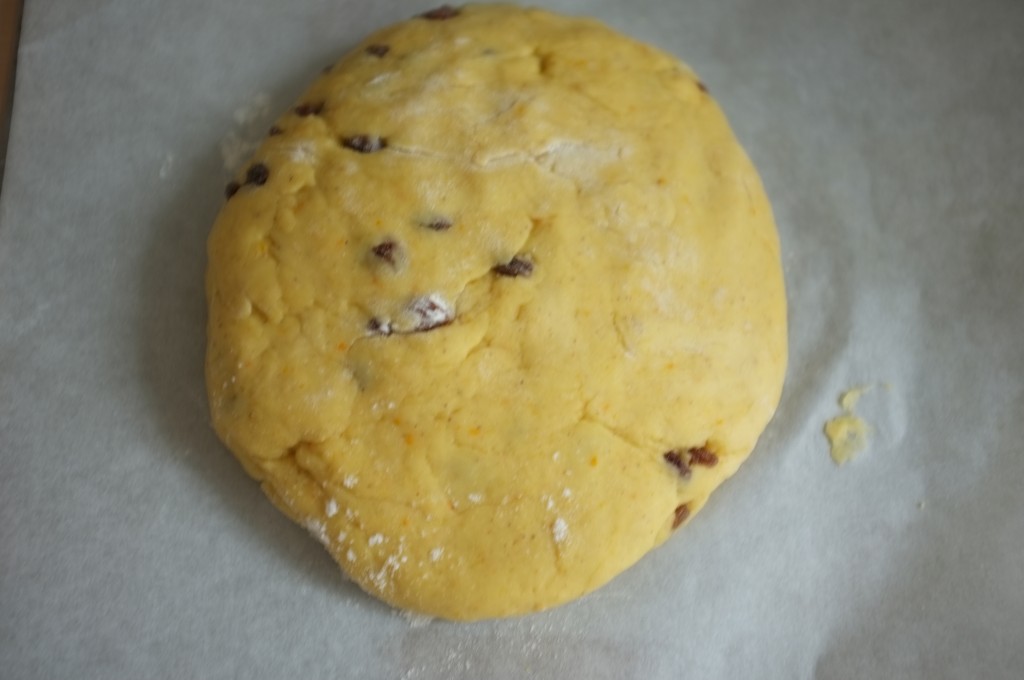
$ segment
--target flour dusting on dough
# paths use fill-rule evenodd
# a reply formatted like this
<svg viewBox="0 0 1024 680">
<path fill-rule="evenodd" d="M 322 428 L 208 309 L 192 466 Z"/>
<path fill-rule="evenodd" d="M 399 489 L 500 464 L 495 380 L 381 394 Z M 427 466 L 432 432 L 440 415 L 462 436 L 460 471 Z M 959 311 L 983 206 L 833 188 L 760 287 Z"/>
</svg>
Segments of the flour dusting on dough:
<svg viewBox="0 0 1024 680">
<path fill-rule="evenodd" d="M 569 534 L 569 528 L 567 523 L 563 518 L 559 517 L 555 519 L 552 528 L 552 533 L 555 542 L 560 544 L 565 542 L 568 538 Z"/>
<path fill-rule="evenodd" d="M 323 522 L 315 518 L 311 518 L 304 523 L 306 528 L 322 545 L 329 546 L 329 539 L 326 532 L 326 528 Z"/>
</svg>

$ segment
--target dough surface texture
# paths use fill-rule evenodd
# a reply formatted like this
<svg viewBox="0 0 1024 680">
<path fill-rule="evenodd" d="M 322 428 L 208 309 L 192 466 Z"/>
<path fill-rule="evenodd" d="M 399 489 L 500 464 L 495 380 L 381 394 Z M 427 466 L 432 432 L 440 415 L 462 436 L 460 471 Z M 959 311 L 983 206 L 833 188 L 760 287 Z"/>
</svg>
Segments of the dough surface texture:
<svg viewBox="0 0 1024 680">
<path fill-rule="evenodd" d="M 786 365 L 786 311 L 777 233 L 760 180 L 714 101 L 689 68 L 664 52 L 622 36 L 597 22 L 514 6 L 472 6 L 429 13 L 374 33 L 322 75 L 281 118 L 227 191 L 228 197 L 209 237 L 207 382 L 215 431 L 281 510 L 311 531 L 355 583 L 393 606 L 450 619 L 471 620 L 540 611 L 591 592 L 633 564 L 691 518 L 749 454 L 778 404 Z"/>
</svg>

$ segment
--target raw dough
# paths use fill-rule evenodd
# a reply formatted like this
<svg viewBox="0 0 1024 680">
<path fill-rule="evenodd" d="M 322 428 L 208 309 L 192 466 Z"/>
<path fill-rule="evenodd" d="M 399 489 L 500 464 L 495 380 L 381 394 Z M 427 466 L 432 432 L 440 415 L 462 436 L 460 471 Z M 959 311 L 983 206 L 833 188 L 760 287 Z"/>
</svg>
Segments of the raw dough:
<svg viewBox="0 0 1024 680">
<path fill-rule="evenodd" d="M 667 538 L 749 454 L 780 397 L 786 361 L 785 303 L 776 230 L 759 178 L 703 84 L 672 56 L 616 34 L 597 22 L 508 6 L 473 6 L 430 13 L 378 32 L 324 73 L 276 125 L 233 184 L 209 239 L 207 380 L 214 425 L 219 435 L 282 511 L 309 528 L 359 586 L 397 607 L 453 619 L 477 619 L 537 611 L 575 598 L 607 582 Z"/>
<path fill-rule="evenodd" d="M 831 456 L 836 465 L 842 465 L 849 461 L 866 446 L 869 431 L 869 427 L 854 411 L 857 403 L 862 395 L 871 389 L 870 385 L 849 389 L 841 394 L 838 402 L 843 412 L 825 423 L 824 432 L 829 442 Z"/>
</svg>

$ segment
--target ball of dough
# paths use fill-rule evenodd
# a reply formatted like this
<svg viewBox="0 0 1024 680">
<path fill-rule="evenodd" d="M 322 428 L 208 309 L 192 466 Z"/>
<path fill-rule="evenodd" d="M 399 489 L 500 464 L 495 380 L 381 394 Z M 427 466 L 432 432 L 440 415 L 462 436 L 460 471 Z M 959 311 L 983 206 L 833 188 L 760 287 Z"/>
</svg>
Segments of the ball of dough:
<svg viewBox="0 0 1024 680">
<path fill-rule="evenodd" d="M 317 79 L 292 109 L 283 115 L 233 183 L 209 239 L 207 380 L 213 421 L 218 434 L 281 510 L 313 532 L 353 581 L 393 606 L 446 618 L 466 620 L 522 614 L 561 604 L 601 586 L 669 537 L 748 456 L 778 403 L 786 362 L 785 300 L 776 229 L 759 178 L 706 89 L 689 68 L 662 51 L 625 37 L 594 21 L 508 5 L 437 9 L 372 35 Z"/>
</svg>

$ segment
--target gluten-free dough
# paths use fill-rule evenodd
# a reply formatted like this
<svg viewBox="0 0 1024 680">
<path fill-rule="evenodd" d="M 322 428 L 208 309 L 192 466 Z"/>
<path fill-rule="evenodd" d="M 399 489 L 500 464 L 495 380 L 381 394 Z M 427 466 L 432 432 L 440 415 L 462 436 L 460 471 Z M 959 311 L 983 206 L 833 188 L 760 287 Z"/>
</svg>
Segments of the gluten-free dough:
<svg viewBox="0 0 1024 680">
<path fill-rule="evenodd" d="M 456 620 L 497 617 L 541 610 L 588 593 L 633 564 L 701 508 L 710 493 L 746 459 L 778 403 L 786 364 L 785 302 L 776 230 L 760 180 L 706 89 L 689 68 L 664 52 L 624 37 L 594 21 L 509 6 L 473 6 L 421 16 L 375 33 L 316 80 L 292 110 L 281 117 L 227 192 L 229 196 L 209 238 L 207 379 L 213 422 L 218 434 L 281 510 L 310 530 L 359 586 L 397 607 Z"/>
</svg>

